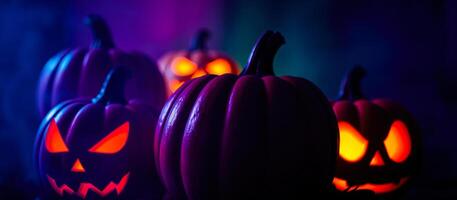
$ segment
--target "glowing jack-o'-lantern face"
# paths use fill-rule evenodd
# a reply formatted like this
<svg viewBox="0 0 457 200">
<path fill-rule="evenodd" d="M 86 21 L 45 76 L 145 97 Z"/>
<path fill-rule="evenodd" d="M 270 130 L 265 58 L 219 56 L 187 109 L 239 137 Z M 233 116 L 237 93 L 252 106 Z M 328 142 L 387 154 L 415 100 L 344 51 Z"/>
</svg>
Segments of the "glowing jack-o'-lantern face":
<svg viewBox="0 0 457 200">
<path fill-rule="evenodd" d="M 207 49 L 206 44 L 209 34 L 208 32 L 203 30 L 204 31 L 199 32 L 193 42 L 192 47 L 188 50 L 184 50 L 165 54 L 159 61 L 160 68 L 164 76 L 166 77 L 170 91 L 170 94 L 179 88 L 185 81 L 203 76 L 207 74 L 220 75 L 229 73 L 236 74 L 239 72 L 236 62 L 224 54 L 214 50 Z"/>
<path fill-rule="evenodd" d="M 207 74 L 220 75 L 230 73 L 237 73 L 237 70 L 232 67 L 232 62 L 224 58 L 217 58 L 209 62 L 204 66 L 198 65 L 192 61 L 185 57 L 178 57 L 173 60 L 171 67 L 171 72 L 175 78 L 175 79 L 169 82 L 170 90 L 173 92 L 181 86 L 186 80 L 196 78 L 203 76 Z"/>
<path fill-rule="evenodd" d="M 411 141 L 408 130 L 405 124 L 400 120 L 395 120 L 392 124 L 388 134 L 383 143 L 386 152 L 389 158 L 393 161 L 397 163 L 401 163 L 405 161 L 408 157 L 411 151 Z M 350 123 L 342 121 L 339 122 L 340 138 L 340 144 L 339 153 L 340 157 L 349 162 L 355 162 L 360 160 L 364 155 L 368 147 L 368 140 L 363 137 Z M 370 162 L 370 166 L 381 166 L 385 164 L 383 158 L 378 149 L 373 156 Z"/>
<path fill-rule="evenodd" d="M 365 156 L 369 158 L 369 167 L 375 168 L 382 167 L 388 163 L 393 162 L 397 164 L 400 164 L 406 161 L 411 152 L 411 139 L 406 125 L 400 120 L 396 120 L 392 124 L 387 136 L 383 141 L 383 144 L 370 144 L 376 146 L 381 147 L 381 149 L 375 150 L 373 154 L 367 155 L 368 146 L 370 142 L 349 123 L 344 121 L 338 122 L 340 133 L 339 156 L 348 163 L 355 163 L 360 162 Z M 397 183 L 380 183 L 382 184 L 368 183 L 356 186 L 357 189 L 367 189 L 380 194 L 393 191 L 402 186 L 408 179 L 407 177 L 399 179 L 401 180 Z M 334 185 L 340 190 L 345 190 L 350 189 L 348 184 L 344 179 L 334 178 Z"/>
<path fill-rule="evenodd" d="M 333 102 L 333 108 L 337 118 L 340 133 L 339 156 L 337 163 L 337 168 L 335 177 L 333 181 L 335 188 L 341 191 L 364 190 L 370 190 L 379 195 L 392 195 L 406 185 L 414 174 L 418 163 L 418 156 L 417 143 L 418 131 L 412 118 L 407 111 L 397 104 L 391 101 L 378 99 L 370 101 L 361 97 L 357 80 L 352 80 L 357 78 L 354 74 L 360 72 L 353 71 L 346 82 L 340 100 Z M 351 88 L 348 84 L 352 84 Z"/>
<path fill-rule="evenodd" d="M 60 183 L 50 174 L 46 175 L 50 185 L 55 192 L 62 196 L 66 193 L 69 195 L 76 195 L 82 198 L 86 198 L 89 191 L 91 191 L 97 194 L 101 197 L 105 197 L 113 193 L 120 195 L 123 191 L 128 182 L 130 173 L 127 169 L 119 180 L 112 180 L 105 186 L 95 184 L 89 181 L 83 181 L 79 183 L 79 186 L 70 185 L 66 183 Z M 127 141 L 129 133 L 129 122 L 125 122 L 102 139 L 88 150 L 88 153 L 101 154 L 115 154 L 122 150 Z M 46 135 L 45 144 L 46 149 L 49 153 L 54 154 L 69 153 L 70 151 L 65 142 L 54 119 L 53 119 L 49 125 Z M 76 157 L 71 167 L 67 169 L 73 173 L 87 173 L 83 163 L 79 157 L 75 156 Z M 100 169 L 95 168 L 94 170 L 97 174 Z"/>
<path fill-rule="evenodd" d="M 66 102 L 56 107 L 46 116 L 38 133 L 35 149 L 35 157 L 40 177 L 45 191 L 45 199 L 63 198 L 78 199 L 153 199 L 160 196 L 161 189 L 159 181 L 154 169 L 153 146 L 153 134 L 158 113 L 148 105 L 134 101 L 127 102 L 122 95 L 123 71 L 114 70 L 108 77 L 98 96 L 93 99 L 78 99 Z"/>
</svg>

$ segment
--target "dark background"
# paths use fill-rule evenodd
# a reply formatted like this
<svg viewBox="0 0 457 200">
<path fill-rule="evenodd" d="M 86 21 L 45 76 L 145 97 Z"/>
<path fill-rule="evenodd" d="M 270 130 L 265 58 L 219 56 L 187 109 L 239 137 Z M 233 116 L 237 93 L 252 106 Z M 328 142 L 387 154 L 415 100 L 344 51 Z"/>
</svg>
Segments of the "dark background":
<svg viewBox="0 0 457 200">
<path fill-rule="evenodd" d="M 413 199 L 457 199 L 457 0 L 409 0 L 397 1 L 337 0 L 301 1 L 283 0 L 279 1 L 243 0 L 169 0 L 163 1 L 155 0 L 101 1 L 94 0 L 68 1 L 37 0 L 33 1 L 17 0 L 0 0 L 0 192 L 17 190 L 21 192 L 29 190 L 33 193 L 37 178 L 32 163 L 33 142 L 40 119 L 38 115 L 35 100 L 37 81 L 41 68 L 52 55 L 65 48 L 89 45 L 91 35 L 82 22 L 84 16 L 95 12 L 106 18 L 111 28 L 118 47 L 128 50 L 141 50 L 155 59 L 167 51 L 179 48 L 186 48 L 192 35 L 201 27 L 207 27 L 213 31 L 210 47 L 219 48 L 233 56 L 240 64 L 244 65 L 255 39 L 263 30 L 270 29 L 281 31 L 288 42 L 280 51 L 276 60 L 276 72 L 281 75 L 288 74 L 307 78 L 318 84 L 331 100 L 336 97 L 339 83 L 346 70 L 355 64 L 363 64 L 368 70 L 368 75 L 364 82 L 363 88 L 367 97 L 388 97 L 401 103 L 413 113 L 422 128 L 423 148 L 424 154 L 422 172 L 407 197 Z"/>
</svg>

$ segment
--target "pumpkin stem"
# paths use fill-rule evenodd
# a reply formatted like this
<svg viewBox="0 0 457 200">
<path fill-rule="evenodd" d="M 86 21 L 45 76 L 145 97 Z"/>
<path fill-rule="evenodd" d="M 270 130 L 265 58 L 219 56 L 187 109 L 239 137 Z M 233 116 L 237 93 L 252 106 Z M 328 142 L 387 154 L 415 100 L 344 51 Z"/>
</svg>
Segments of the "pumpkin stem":
<svg viewBox="0 0 457 200">
<path fill-rule="evenodd" d="M 91 100 L 94 103 L 108 104 L 117 103 L 124 104 L 127 102 L 124 96 L 125 81 L 129 79 L 130 72 L 125 69 L 125 67 L 115 67 L 109 71 L 103 84 L 97 96 Z"/>
<path fill-rule="evenodd" d="M 279 49 L 285 42 L 285 40 L 281 33 L 277 32 L 270 31 L 266 31 L 257 41 L 254 47 L 248 60 L 248 63 L 241 74 L 242 75 L 262 75 L 260 76 L 269 75 L 275 75 L 273 68 L 274 57 Z"/>
<path fill-rule="evenodd" d="M 100 16 L 91 14 L 87 16 L 84 21 L 85 25 L 89 27 L 91 29 L 93 36 L 92 48 L 113 48 L 115 47 L 110 30 L 107 24 L 104 19 Z"/>
<path fill-rule="evenodd" d="M 339 99 L 342 100 L 355 100 L 364 98 L 362 94 L 361 85 L 361 81 L 366 74 L 366 71 L 363 66 L 359 65 L 357 65 L 349 71 L 346 76 L 342 81 L 340 89 Z"/>
<path fill-rule="evenodd" d="M 189 50 L 189 51 L 202 50 L 207 50 L 208 48 L 207 44 L 210 37 L 210 33 L 208 29 L 202 28 L 204 29 L 200 29 L 192 40 Z"/>
</svg>

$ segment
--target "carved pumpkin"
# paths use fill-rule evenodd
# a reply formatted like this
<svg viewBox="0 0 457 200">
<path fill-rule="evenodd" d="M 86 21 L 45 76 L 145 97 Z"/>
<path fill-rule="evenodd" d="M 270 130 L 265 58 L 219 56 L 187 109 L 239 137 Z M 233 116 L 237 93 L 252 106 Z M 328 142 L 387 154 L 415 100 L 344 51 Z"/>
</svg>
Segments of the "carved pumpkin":
<svg viewBox="0 0 457 200">
<path fill-rule="evenodd" d="M 91 29 L 93 33 L 93 39 L 92 46 L 88 48 L 67 49 L 59 53 L 50 59 L 43 68 L 39 81 L 39 85 L 37 97 L 38 107 L 41 115 L 43 116 L 53 107 L 59 103 L 66 100 L 78 98 L 90 98 L 96 95 L 111 67 L 120 65 L 127 66 L 132 73 L 132 77 L 127 81 L 125 89 L 125 95 L 128 100 L 133 99 L 137 99 L 158 109 L 162 107 L 166 99 L 166 87 L 162 76 L 155 62 L 150 59 L 144 54 L 137 52 L 125 52 L 115 47 L 109 28 L 102 17 L 91 15 L 86 18 L 86 23 Z"/>
<path fill-rule="evenodd" d="M 185 81 L 209 74 L 220 75 L 228 73 L 237 74 L 238 70 L 236 62 L 223 53 L 213 50 L 208 49 L 207 45 L 207 41 L 209 37 L 209 32 L 206 30 L 200 30 L 192 42 L 191 47 L 187 50 L 182 50 L 165 54 L 159 61 L 160 68 L 167 81 L 170 90 L 170 94 L 180 87 Z"/>
<path fill-rule="evenodd" d="M 337 170 L 333 182 L 336 188 L 341 191 L 368 190 L 372 191 L 377 195 L 391 195 L 406 185 L 417 170 L 418 160 L 418 129 L 409 113 L 401 106 L 394 102 L 383 99 L 367 100 L 362 96 L 360 83 L 362 78 L 365 74 L 365 70 L 362 67 L 358 66 L 353 69 L 349 73 L 342 85 L 339 99 L 333 103 L 333 109 L 337 117 L 340 135 L 339 156 L 337 163 Z"/>
<path fill-rule="evenodd" d="M 268 31 L 256 43 L 247 66 L 240 75 L 228 74 L 219 76 L 209 75 L 188 81 L 169 98 L 161 113 L 156 130 L 154 149 L 157 169 L 167 192 L 167 199 L 215 200 L 220 199 L 302 199 L 311 193 L 328 189 L 331 185 L 337 154 L 337 139 L 338 131 L 335 116 L 327 99 L 315 85 L 306 79 L 288 76 L 276 77 L 273 71 L 273 60 L 277 50 L 284 43 L 284 39 L 280 33 Z"/>
<path fill-rule="evenodd" d="M 135 100 L 128 101 L 124 98 L 125 72 L 122 68 L 114 68 L 108 75 L 103 87 L 96 98 L 72 100 L 61 103 L 51 110 L 42 123 L 38 132 L 35 147 L 35 159 L 44 190 L 44 196 L 49 198 L 102 199 L 100 198 L 117 199 L 160 198 L 161 187 L 159 179 L 155 171 L 153 153 L 153 134 L 158 112 L 151 107 Z"/>
</svg>

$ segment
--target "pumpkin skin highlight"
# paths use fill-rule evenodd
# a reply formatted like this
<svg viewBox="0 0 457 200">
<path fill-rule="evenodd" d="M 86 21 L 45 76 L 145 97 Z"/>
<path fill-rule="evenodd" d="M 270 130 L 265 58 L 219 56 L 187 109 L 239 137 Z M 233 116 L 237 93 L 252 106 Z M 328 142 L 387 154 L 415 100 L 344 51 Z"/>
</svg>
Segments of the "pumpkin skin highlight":
<svg viewBox="0 0 457 200">
<path fill-rule="evenodd" d="M 175 92 L 185 81 L 203 76 L 207 74 L 220 75 L 228 73 L 235 74 L 239 74 L 238 66 L 236 62 L 224 53 L 214 50 L 208 49 L 207 44 L 210 34 L 208 30 L 202 29 L 197 34 L 191 43 L 191 47 L 187 50 L 181 50 L 167 53 L 159 59 L 159 63 L 160 69 L 166 80 L 169 88 L 169 94 Z"/>
<path fill-rule="evenodd" d="M 338 120 L 340 131 L 340 148 L 335 177 L 333 182 L 337 190 L 344 191 L 369 190 L 373 192 L 378 196 L 393 196 L 401 193 L 402 189 L 406 188 L 412 177 L 417 173 L 419 160 L 419 129 L 410 113 L 403 107 L 397 103 L 386 99 L 379 99 L 369 100 L 364 98 L 361 92 L 361 87 L 360 83 L 362 78 L 366 72 L 361 66 L 357 66 L 349 72 L 347 78 L 343 80 L 339 99 L 331 104 Z M 351 134 L 354 138 L 348 138 Z"/>
<path fill-rule="evenodd" d="M 337 153 L 337 138 L 338 132 L 336 120 L 327 99 L 317 87 L 309 81 L 301 78 L 287 76 L 279 77 L 274 76 L 272 63 L 275 53 L 284 42 L 283 37 L 278 33 L 267 31 L 257 42 L 254 48 L 248 65 L 240 76 L 229 74 L 220 76 L 208 75 L 188 81 L 169 98 L 161 113 L 156 130 L 154 149 L 157 169 L 167 192 L 166 199 L 189 199 L 193 200 L 220 199 L 302 199 L 311 194 L 326 191 L 331 185 Z"/>
<path fill-rule="evenodd" d="M 124 99 L 123 94 L 125 83 L 125 68 L 119 67 L 108 73 L 107 79 L 98 96 L 92 99 L 80 99 L 66 101 L 58 105 L 50 111 L 43 121 L 38 132 L 35 144 L 35 162 L 42 184 L 42 197 L 49 199 L 128 199 L 146 198 L 159 199 L 162 194 L 162 188 L 154 166 L 153 143 L 155 123 L 158 116 L 158 111 L 140 101 Z"/>
<path fill-rule="evenodd" d="M 52 108 L 59 103 L 67 100 L 79 98 L 91 98 L 96 95 L 112 65 L 113 66 L 123 66 L 128 67 L 132 74 L 132 78 L 127 81 L 124 93 L 128 100 L 134 99 L 150 105 L 157 109 L 161 109 L 166 99 L 166 88 L 164 80 L 158 69 L 157 64 L 146 55 L 135 51 L 129 53 L 115 47 L 110 31 L 106 23 L 100 16 L 91 15 L 86 18 L 85 22 L 91 29 L 93 33 L 93 41 L 91 46 L 87 48 L 66 49 L 52 57 L 45 65 L 40 75 L 37 94 L 37 101 L 40 115 L 43 116 Z"/>
</svg>

